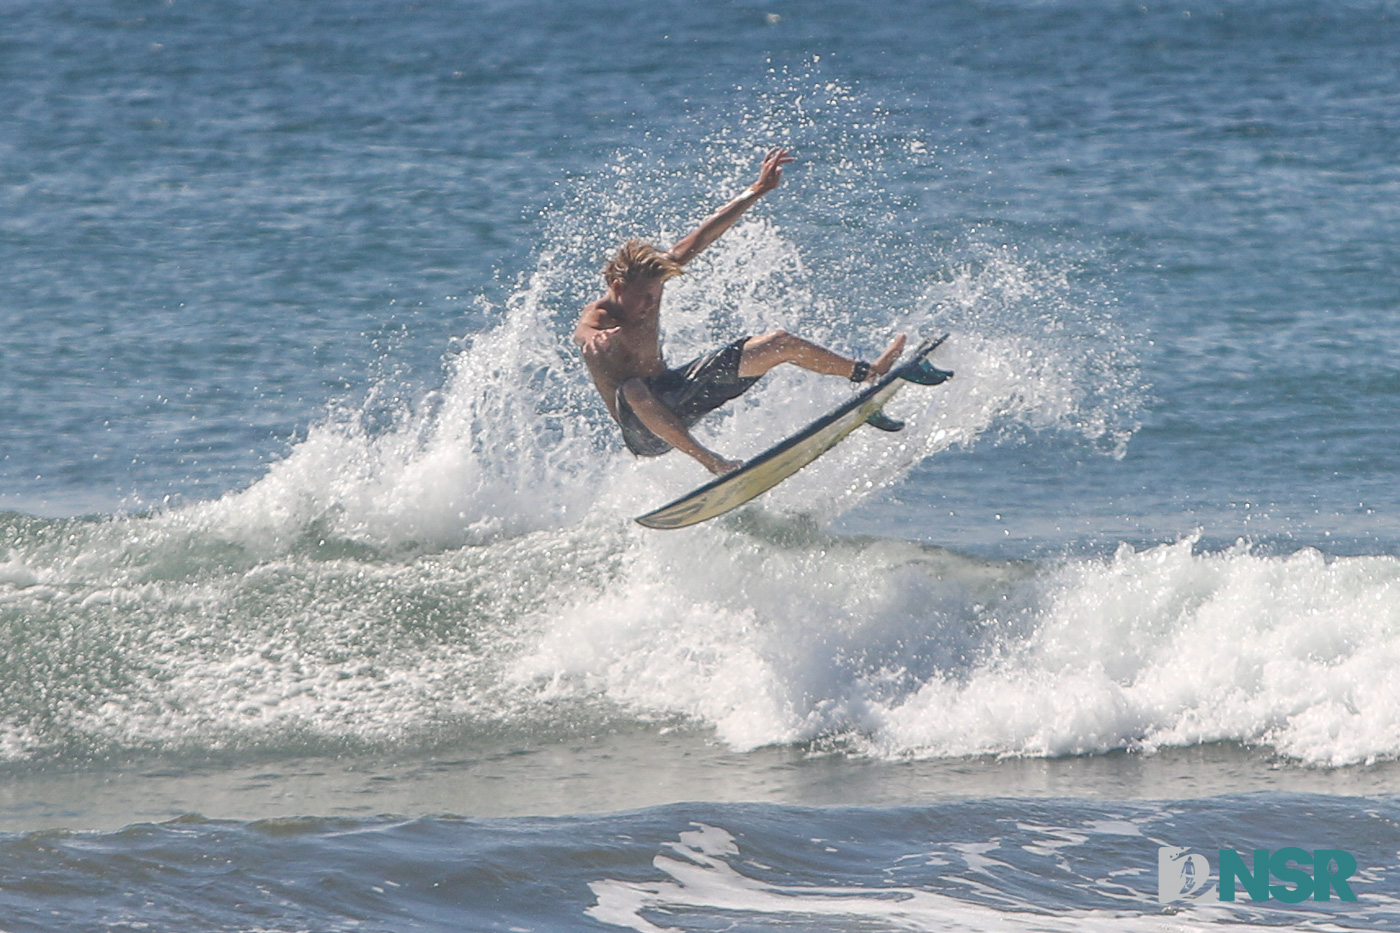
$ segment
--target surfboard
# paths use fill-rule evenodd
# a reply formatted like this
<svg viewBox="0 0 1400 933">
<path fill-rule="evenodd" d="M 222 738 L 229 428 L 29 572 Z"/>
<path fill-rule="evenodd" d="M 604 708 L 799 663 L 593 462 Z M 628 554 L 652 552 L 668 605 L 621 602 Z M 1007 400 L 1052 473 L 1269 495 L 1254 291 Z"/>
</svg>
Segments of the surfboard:
<svg viewBox="0 0 1400 933">
<path fill-rule="evenodd" d="M 639 523 L 652 529 L 674 529 L 690 526 L 721 515 L 750 501 L 772 488 L 818 458 L 864 423 L 885 431 L 899 431 L 905 425 L 883 414 L 882 408 L 907 383 L 937 385 L 951 377 L 954 373 L 934 368 L 926 358 L 947 338 L 948 334 L 928 339 L 918 346 L 911 356 L 873 384 L 826 415 L 745 463 L 738 469 L 714 480 L 670 503 L 635 519 Z"/>
</svg>

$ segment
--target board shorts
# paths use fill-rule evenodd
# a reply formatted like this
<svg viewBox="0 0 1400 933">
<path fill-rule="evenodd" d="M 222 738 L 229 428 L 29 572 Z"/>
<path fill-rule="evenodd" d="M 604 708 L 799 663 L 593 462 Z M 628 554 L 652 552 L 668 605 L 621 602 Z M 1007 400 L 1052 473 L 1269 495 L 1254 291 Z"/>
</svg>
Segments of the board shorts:
<svg viewBox="0 0 1400 933">
<path fill-rule="evenodd" d="M 643 380 L 658 400 L 675 414 L 687 428 L 699 421 L 703 416 L 744 393 L 762 377 L 740 377 L 739 372 L 740 355 L 748 337 L 742 337 L 721 348 L 701 356 L 682 366 Z M 636 455 L 646 457 L 660 456 L 671 450 L 673 445 L 658 437 L 645 426 L 627 402 L 620 387 L 615 398 L 619 423 L 626 446 Z"/>
</svg>

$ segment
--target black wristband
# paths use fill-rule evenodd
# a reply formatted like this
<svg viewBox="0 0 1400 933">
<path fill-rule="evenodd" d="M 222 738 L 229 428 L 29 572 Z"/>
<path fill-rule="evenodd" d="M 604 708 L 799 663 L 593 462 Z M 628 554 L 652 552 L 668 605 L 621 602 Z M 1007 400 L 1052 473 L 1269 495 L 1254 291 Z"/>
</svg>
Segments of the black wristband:
<svg viewBox="0 0 1400 933">
<path fill-rule="evenodd" d="M 871 367 L 869 363 L 862 361 L 856 361 L 853 365 L 853 369 L 849 380 L 854 383 L 863 383 L 869 376 L 871 371 Z"/>
</svg>

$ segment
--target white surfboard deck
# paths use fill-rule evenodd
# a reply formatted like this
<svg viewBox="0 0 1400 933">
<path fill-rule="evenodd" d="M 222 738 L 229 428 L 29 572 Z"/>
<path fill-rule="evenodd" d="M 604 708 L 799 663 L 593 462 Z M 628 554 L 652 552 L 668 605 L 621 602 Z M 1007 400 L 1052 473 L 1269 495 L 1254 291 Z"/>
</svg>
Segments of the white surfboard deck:
<svg viewBox="0 0 1400 933">
<path fill-rule="evenodd" d="M 690 526 L 721 515 L 750 501 L 775 486 L 824 454 L 876 413 L 909 381 L 919 365 L 946 337 L 927 340 L 914 351 L 913 355 L 859 394 L 783 441 L 751 459 L 738 469 L 714 480 L 673 502 L 637 518 L 638 523 L 653 529 L 674 529 Z"/>
</svg>

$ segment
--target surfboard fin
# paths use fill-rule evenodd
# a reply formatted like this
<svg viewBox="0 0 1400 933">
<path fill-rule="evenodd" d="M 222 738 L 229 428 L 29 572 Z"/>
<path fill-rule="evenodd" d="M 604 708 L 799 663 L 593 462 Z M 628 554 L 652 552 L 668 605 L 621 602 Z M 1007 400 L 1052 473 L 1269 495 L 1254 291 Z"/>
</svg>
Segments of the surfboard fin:
<svg viewBox="0 0 1400 933">
<path fill-rule="evenodd" d="M 951 371 L 940 370 L 934 367 L 924 358 L 915 363 L 906 365 L 896 372 L 899 377 L 908 381 L 923 385 L 931 386 L 940 385 L 955 374 Z"/>
<path fill-rule="evenodd" d="M 894 419 L 886 415 L 881 411 L 875 411 L 865 419 L 865 423 L 882 431 L 891 432 L 897 432 L 902 430 L 905 426 L 905 422 Z"/>
</svg>

